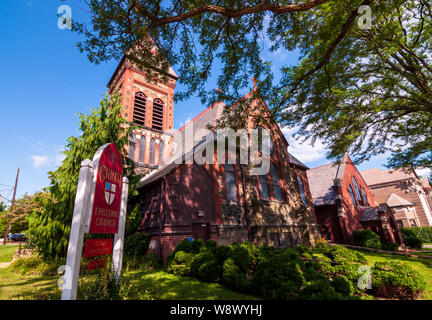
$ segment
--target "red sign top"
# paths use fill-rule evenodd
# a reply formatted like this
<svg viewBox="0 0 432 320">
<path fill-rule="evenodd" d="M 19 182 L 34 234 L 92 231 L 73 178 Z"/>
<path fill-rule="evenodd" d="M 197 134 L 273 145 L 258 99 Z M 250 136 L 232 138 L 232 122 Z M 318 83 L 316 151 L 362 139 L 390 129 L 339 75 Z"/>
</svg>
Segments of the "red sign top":
<svg viewBox="0 0 432 320">
<path fill-rule="evenodd" d="M 99 233 L 114 234 L 118 232 L 118 225 L 120 213 L 121 196 L 122 190 L 123 168 L 120 154 L 115 144 L 111 143 L 103 146 L 96 153 L 93 161 L 95 176 L 94 180 L 95 185 L 93 201 L 93 205 L 91 210 L 90 233 Z"/>
</svg>

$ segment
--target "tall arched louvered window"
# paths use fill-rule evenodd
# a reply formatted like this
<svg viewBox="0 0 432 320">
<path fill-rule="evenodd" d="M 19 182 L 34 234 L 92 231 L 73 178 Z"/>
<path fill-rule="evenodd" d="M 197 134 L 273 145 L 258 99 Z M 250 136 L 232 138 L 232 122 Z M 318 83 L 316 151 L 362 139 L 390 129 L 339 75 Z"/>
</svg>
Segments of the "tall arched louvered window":
<svg viewBox="0 0 432 320">
<path fill-rule="evenodd" d="M 137 92 L 135 95 L 134 107 L 133 114 L 133 122 L 140 125 L 145 125 L 146 102 L 146 96 L 141 92 Z"/>
<path fill-rule="evenodd" d="M 163 130 L 163 112 L 164 106 L 163 102 L 159 99 L 155 99 L 153 102 L 153 109 L 152 124 L 152 128 L 159 130 Z"/>
<path fill-rule="evenodd" d="M 140 144 L 139 157 L 139 161 L 140 163 L 144 163 L 145 155 L 145 143 L 146 141 L 145 136 L 142 136 L 140 140 Z"/>
<path fill-rule="evenodd" d="M 159 165 L 160 167 L 163 163 L 164 159 L 163 155 L 164 151 L 164 143 L 162 140 L 159 144 Z"/>
<path fill-rule="evenodd" d="M 273 187 L 274 195 L 276 200 L 282 201 L 283 199 L 282 191 L 280 181 L 278 170 L 274 164 L 272 164 L 271 167 L 271 171 Z"/>
<path fill-rule="evenodd" d="M 153 137 L 150 142 L 150 143 L 149 160 L 150 164 L 154 165 L 155 163 L 155 141 Z"/>
</svg>

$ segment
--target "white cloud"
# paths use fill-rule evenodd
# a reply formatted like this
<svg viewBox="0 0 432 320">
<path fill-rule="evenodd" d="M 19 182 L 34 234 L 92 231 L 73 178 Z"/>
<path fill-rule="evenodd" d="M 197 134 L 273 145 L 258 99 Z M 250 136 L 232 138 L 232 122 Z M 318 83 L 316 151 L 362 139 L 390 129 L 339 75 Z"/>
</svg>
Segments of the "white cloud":
<svg viewBox="0 0 432 320">
<path fill-rule="evenodd" d="M 50 162 L 48 157 L 46 156 L 33 155 L 31 158 L 32 159 L 32 163 L 34 168 L 38 168 L 46 165 Z"/>
<path fill-rule="evenodd" d="M 286 127 L 281 129 L 289 143 L 288 151 L 296 158 L 305 163 L 321 160 L 326 158 L 325 153 L 326 155 L 326 148 L 322 141 L 316 141 L 313 146 L 309 140 L 303 143 L 301 143 L 292 137 L 298 129 L 294 128 L 290 129 Z"/>
<path fill-rule="evenodd" d="M 431 173 L 432 170 L 429 168 L 424 168 L 420 169 L 417 169 L 415 170 L 418 176 L 419 175 L 421 177 L 429 177 Z"/>
</svg>

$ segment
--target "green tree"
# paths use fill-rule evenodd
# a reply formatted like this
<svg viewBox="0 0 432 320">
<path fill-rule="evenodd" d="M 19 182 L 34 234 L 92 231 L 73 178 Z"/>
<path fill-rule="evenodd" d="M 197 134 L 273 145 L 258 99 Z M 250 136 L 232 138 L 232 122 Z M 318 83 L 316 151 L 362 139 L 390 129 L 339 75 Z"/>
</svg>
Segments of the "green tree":
<svg viewBox="0 0 432 320">
<path fill-rule="evenodd" d="M 105 143 L 115 143 L 121 153 L 125 175 L 130 179 L 129 197 L 133 197 L 137 193 L 135 186 L 139 180 L 139 176 L 135 175 L 133 162 L 127 156 L 126 150 L 133 127 L 128 125 L 121 112 L 123 108 L 120 102 L 120 97 L 116 95 L 111 97 L 105 96 L 101 101 L 99 109 L 92 109 L 90 114 L 80 114 L 79 128 L 82 134 L 78 137 L 69 137 L 64 153 L 65 157 L 60 167 L 56 171 L 48 173 L 51 181 L 50 185 L 47 189 L 49 196 L 43 195 L 36 197 L 41 210 L 35 210 L 28 216 L 29 228 L 29 235 L 43 258 L 47 259 L 51 258 L 62 257 L 66 255 L 73 212 L 76 191 L 81 163 L 86 159 L 93 159 L 94 153 Z"/>
<path fill-rule="evenodd" d="M 40 210 L 40 206 L 36 198 L 46 196 L 43 193 L 39 192 L 31 195 L 26 194 L 20 198 L 15 201 L 14 210 L 12 218 L 10 222 L 10 226 L 9 233 L 22 233 L 28 229 L 28 224 L 27 217 L 35 210 Z M 4 233 L 9 218 L 10 210 L 6 210 L 2 211 L 0 207 L 0 232 Z"/>
<path fill-rule="evenodd" d="M 255 77 L 261 95 L 265 98 L 278 122 L 288 126 L 297 127 L 300 136 L 313 142 L 320 138 L 328 145 L 330 158 L 339 158 L 348 151 L 357 162 L 387 151 L 393 152 L 388 165 L 392 167 L 412 166 L 419 167 L 432 165 L 432 142 L 431 138 L 432 104 L 430 98 L 432 92 L 431 35 L 431 0 L 347 0 L 261 1 L 257 0 L 235 1 L 230 0 L 194 1 L 184 0 L 165 2 L 158 0 L 141 1 L 137 0 L 88 0 L 91 27 L 75 22 L 73 29 L 84 34 L 86 39 L 77 45 L 95 63 L 119 58 L 124 55 L 151 75 L 155 73 L 155 66 L 164 71 L 168 70 L 168 60 L 175 68 L 186 91 L 177 94 L 175 99 L 185 99 L 196 93 L 207 104 L 220 99 L 230 104 L 243 96 L 245 89 L 250 87 L 250 75 Z M 271 42 L 271 50 L 300 51 L 300 59 L 297 65 L 282 66 L 280 79 L 275 82 L 270 63 L 261 53 L 265 43 Z M 359 24 L 368 12 L 358 11 L 362 5 L 369 5 L 373 17 L 370 29 L 359 28 Z M 216 71 L 218 89 L 207 89 L 206 84 Z M 160 51 L 153 50 L 155 43 Z"/>
</svg>

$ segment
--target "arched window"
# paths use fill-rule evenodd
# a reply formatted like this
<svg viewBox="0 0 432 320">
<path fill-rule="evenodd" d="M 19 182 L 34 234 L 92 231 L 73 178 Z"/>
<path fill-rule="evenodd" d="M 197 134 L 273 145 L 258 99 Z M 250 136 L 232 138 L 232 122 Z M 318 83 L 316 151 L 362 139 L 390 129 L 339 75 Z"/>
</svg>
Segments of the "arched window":
<svg viewBox="0 0 432 320">
<path fill-rule="evenodd" d="M 297 181 L 298 183 L 301 196 L 301 198 L 303 202 L 307 207 L 308 205 L 307 198 L 303 182 L 303 179 L 299 176 L 297 174 Z"/>
<path fill-rule="evenodd" d="M 145 143 L 146 141 L 145 136 L 142 136 L 140 140 L 140 146 L 139 157 L 139 161 L 140 163 L 144 163 L 145 159 Z"/>
<path fill-rule="evenodd" d="M 164 143 L 162 140 L 159 144 L 159 165 L 160 167 L 163 163 L 164 159 L 163 155 L 164 151 Z"/>
<path fill-rule="evenodd" d="M 350 196 L 352 200 L 353 205 L 356 206 L 357 206 L 357 203 L 355 198 L 354 195 L 351 185 L 348 185 L 348 189 Z"/>
<path fill-rule="evenodd" d="M 352 178 L 355 191 L 357 200 L 360 205 L 364 205 L 363 204 L 361 196 L 357 182 L 354 176 Z"/>
<path fill-rule="evenodd" d="M 264 199 L 270 199 L 269 189 L 269 185 L 267 175 L 260 175 L 259 178 L 259 182 L 261 194 L 261 198 Z"/>
<path fill-rule="evenodd" d="M 152 128 L 159 130 L 163 130 L 163 112 L 164 106 L 163 102 L 159 99 L 155 99 L 153 102 L 153 109 L 152 124 Z"/>
<path fill-rule="evenodd" d="M 226 164 L 224 165 L 225 169 L 225 177 L 226 195 L 226 199 L 229 200 L 236 201 L 238 200 L 237 193 L 238 192 L 237 187 L 235 176 L 235 169 L 234 165 L 230 164 Z"/>
<path fill-rule="evenodd" d="M 145 125 L 146 102 L 146 96 L 141 92 L 137 92 L 135 95 L 134 107 L 133 114 L 133 122 L 140 125 Z"/>
<path fill-rule="evenodd" d="M 155 141 L 153 137 L 150 142 L 150 143 L 149 160 L 150 164 L 154 165 L 155 163 Z"/>
<path fill-rule="evenodd" d="M 272 163 L 271 170 L 272 179 L 274 195 L 276 200 L 282 201 L 283 199 L 282 191 L 279 176 L 278 171 L 275 165 L 273 164 Z"/>
<path fill-rule="evenodd" d="M 362 193 L 363 201 L 364 206 L 369 206 L 369 204 L 366 192 L 365 191 L 362 187 L 361 189 Z"/>
<path fill-rule="evenodd" d="M 132 135 L 129 139 L 129 158 L 132 160 L 134 160 L 135 146 L 135 140 L 133 136 Z"/>
</svg>

